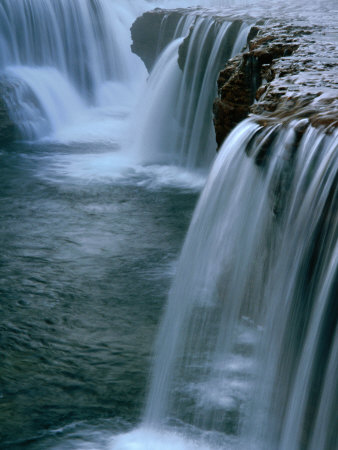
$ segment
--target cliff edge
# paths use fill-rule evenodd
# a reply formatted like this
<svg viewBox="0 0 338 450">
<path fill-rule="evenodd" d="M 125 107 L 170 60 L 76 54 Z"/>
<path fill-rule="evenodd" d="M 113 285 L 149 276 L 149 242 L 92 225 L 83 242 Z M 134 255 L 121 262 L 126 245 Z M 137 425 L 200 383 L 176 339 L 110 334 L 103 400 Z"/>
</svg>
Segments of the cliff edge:
<svg viewBox="0 0 338 450">
<path fill-rule="evenodd" d="M 338 49 L 335 41 L 325 29 L 317 25 L 312 27 L 277 23 L 267 23 L 253 29 L 254 37 L 249 36 L 248 50 L 229 61 L 219 75 L 218 82 L 218 96 L 215 100 L 213 110 L 217 143 L 219 147 L 231 130 L 242 120 L 250 115 L 265 125 L 272 122 L 285 123 L 302 118 L 316 127 L 323 126 L 329 131 L 338 126 Z"/>
</svg>

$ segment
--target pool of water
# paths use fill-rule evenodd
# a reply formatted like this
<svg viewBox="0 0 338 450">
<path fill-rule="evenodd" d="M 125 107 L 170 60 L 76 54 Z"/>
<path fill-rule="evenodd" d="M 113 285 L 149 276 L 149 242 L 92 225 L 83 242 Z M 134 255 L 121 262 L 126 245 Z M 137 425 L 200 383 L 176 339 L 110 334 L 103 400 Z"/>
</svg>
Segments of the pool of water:
<svg viewBox="0 0 338 450">
<path fill-rule="evenodd" d="M 203 180 L 203 175 L 189 174 L 173 167 L 133 166 L 119 152 L 107 147 L 20 144 L 0 149 L 0 213 L 1 217 L 0 290 L 0 360 L 0 440 L 3 448 L 48 448 L 57 444 L 58 436 L 81 429 L 101 431 L 127 430 L 136 424 L 142 411 L 151 363 L 151 353 L 158 322 L 175 268 L 175 263 Z"/>
</svg>

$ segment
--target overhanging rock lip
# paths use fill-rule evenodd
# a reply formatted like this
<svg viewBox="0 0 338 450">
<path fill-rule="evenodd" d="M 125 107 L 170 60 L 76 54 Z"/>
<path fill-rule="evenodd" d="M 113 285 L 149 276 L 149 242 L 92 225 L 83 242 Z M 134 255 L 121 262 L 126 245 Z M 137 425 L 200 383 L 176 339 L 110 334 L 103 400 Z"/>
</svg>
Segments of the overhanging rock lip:
<svg viewBox="0 0 338 450">
<path fill-rule="evenodd" d="M 233 11 L 230 9 L 224 8 L 223 10 L 200 7 L 191 7 L 187 8 L 179 8 L 173 9 L 157 8 L 145 12 L 135 20 L 131 27 L 131 32 L 132 42 L 131 51 L 141 58 L 149 72 L 150 72 L 158 55 L 173 38 L 178 22 L 180 18 L 188 15 L 207 19 L 211 19 L 220 24 L 227 22 L 231 22 L 240 21 L 255 24 L 258 20 L 246 13 Z M 166 30 L 160 30 L 162 23 L 165 18 L 167 21 L 166 26 Z M 182 69 L 182 60 L 179 64 Z"/>
</svg>

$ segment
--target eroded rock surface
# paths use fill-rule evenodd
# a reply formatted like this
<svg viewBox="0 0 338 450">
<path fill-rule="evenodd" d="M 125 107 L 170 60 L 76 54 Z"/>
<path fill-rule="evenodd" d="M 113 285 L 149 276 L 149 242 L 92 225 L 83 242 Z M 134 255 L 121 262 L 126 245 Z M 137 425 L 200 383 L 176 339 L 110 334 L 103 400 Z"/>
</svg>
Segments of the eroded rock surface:
<svg viewBox="0 0 338 450">
<path fill-rule="evenodd" d="M 278 24 L 255 27 L 257 35 L 249 40 L 248 51 L 230 60 L 220 74 L 218 81 L 218 96 L 214 104 L 214 121 L 217 142 L 219 146 L 232 129 L 242 120 L 251 114 L 264 124 L 276 122 L 285 123 L 297 118 L 303 118 L 315 126 L 325 126 L 329 130 L 333 127 L 338 127 L 338 50 L 335 39 L 330 40 L 330 35 L 326 36 L 324 28 L 317 26 L 310 27 Z"/>
</svg>

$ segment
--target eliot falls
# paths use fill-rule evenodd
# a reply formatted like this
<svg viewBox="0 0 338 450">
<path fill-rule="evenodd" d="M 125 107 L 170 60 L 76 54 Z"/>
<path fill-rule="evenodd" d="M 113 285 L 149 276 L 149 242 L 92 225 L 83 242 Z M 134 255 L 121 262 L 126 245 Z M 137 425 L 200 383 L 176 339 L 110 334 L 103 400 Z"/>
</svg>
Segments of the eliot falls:
<svg viewBox="0 0 338 450">
<path fill-rule="evenodd" d="M 338 450 L 338 0 L 106 0 L 0 0 L 0 450 Z"/>
</svg>

